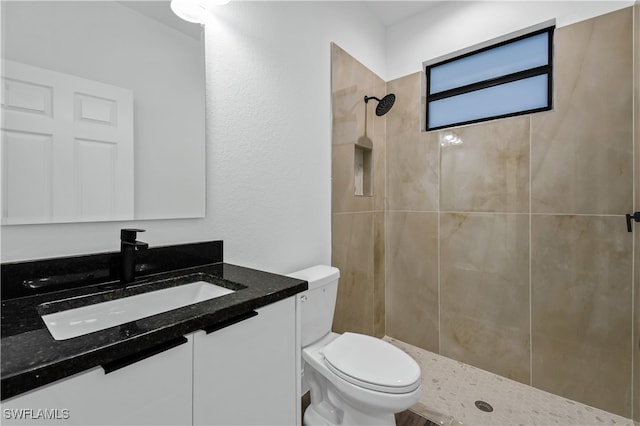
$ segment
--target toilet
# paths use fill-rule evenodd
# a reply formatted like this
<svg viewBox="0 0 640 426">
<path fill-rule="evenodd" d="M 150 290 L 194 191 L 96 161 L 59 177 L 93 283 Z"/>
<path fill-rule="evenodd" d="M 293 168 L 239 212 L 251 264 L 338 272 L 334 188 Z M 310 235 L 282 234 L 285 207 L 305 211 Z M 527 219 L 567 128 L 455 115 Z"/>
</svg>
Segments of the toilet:
<svg viewBox="0 0 640 426">
<path fill-rule="evenodd" d="M 309 282 L 309 289 L 299 295 L 301 316 L 302 374 L 302 387 L 306 392 L 306 385 L 310 389 L 311 403 L 304 413 L 304 424 L 308 426 L 315 425 L 395 425 L 395 413 L 406 410 L 418 401 L 422 390 L 420 368 L 412 358 L 396 347 L 380 339 L 357 333 L 336 334 L 331 331 L 338 287 L 339 269 L 330 266 L 318 265 L 288 275 Z"/>
</svg>

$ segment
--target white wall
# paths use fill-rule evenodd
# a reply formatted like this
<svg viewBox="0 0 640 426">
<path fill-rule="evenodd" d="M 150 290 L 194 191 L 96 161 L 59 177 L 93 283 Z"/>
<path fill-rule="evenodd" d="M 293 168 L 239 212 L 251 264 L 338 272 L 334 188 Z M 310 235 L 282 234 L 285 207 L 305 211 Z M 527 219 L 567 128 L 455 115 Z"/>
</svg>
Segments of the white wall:
<svg viewBox="0 0 640 426">
<path fill-rule="evenodd" d="M 496 38 L 551 19 L 555 18 L 557 28 L 633 5 L 633 0 L 619 1 L 479 1 L 475 2 L 459 1 L 444 2 L 387 28 L 386 43 L 387 71 L 386 77 L 388 81 L 422 70 L 422 62 Z"/>
<path fill-rule="evenodd" d="M 232 2 L 216 11 L 206 28 L 207 88 L 207 214 L 205 219 L 23 226 L 2 227 L 2 262 L 119 250 L 119 229 L 126 226 L 137 226 L 148 230 L 139 237 L 153 246 L 216 239 L 225 240 L 225 261 L 271 271 L 284 273 L 316 263 L 330 262 L 331 244 L 331 182 L 330 42 L 334 41 L 379 75 L 385 75 L 384 30 L 363 5 L 350 2 Z"/>
<path fill-rule="evenodd" d="M 208 111 L 209 123 L 210 194 L 215 198 L 210 203 L 218 236 L 225 239 L 226 260 L 281 271 L 291 270 L 320 262 L 329 263 L 331 258 L 331 161 L 330 42 L 335 42 L 377 73 L 384 73 L 384 29 L 373 21 L 368 9 L 358 3 L 306 2 L 233 2 L 217 12 L 206 25 L 207 73 L 210 78 Z"/>
</svg>

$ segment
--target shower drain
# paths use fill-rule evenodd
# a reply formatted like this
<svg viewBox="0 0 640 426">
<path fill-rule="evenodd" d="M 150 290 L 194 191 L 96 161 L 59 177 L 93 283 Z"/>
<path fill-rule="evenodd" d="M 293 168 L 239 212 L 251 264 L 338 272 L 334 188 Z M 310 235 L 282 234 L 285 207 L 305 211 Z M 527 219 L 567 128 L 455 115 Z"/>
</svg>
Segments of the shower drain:
<svg viewBox="0 0 640 426">
<path fill-rule="evenodd" d="M 484 401 L 478 400 L 479 401 L 475 401 L 475 406 L 480 410 L 486 412 L 491 412 L 493 411 L 493 407 L 488 403 Z"/>
</svg>

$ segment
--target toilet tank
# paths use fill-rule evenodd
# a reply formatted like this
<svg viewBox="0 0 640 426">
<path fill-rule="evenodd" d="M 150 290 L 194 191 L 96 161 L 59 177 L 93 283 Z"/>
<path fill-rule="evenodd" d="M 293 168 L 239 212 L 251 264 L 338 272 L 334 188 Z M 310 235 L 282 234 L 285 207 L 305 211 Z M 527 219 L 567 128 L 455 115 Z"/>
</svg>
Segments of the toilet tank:
<svg viewBox="0 0 640 426">
<path fill-rule="evenodd" d="M 331 331 L 337 295 L 338 281 L 340 274 L 338 269 L 334 267 L 325 265 L 318 265 L 289 274 L 288 276 L 307 281 L 309 289 L 298 295 L 301 302 L 301 339 L 303 348 L 308 345 L 320 339 Z"/>
</svg>

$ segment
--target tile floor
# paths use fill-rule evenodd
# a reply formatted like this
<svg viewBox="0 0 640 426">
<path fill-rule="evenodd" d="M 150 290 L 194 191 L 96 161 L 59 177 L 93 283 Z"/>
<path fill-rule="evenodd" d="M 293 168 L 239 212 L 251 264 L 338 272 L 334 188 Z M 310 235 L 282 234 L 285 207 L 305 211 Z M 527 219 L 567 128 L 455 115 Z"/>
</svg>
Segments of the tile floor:
<svg viewBox="0 0 640 426">
<path fill-rule="evenodd" d="M 405 351 L 417 361 L 422 370 L 423 392 L 421 399 L 411 410 L 439 425 L 448 426 L 538 425 L 587 426 L 612 425 L 622 425 L 635 426 L 631 420 L 552 394 L 410 345 L 386 336 L 385 340 Z M 484 412 L 474 406 L 477 400 L 488 402 L 493 408 L 493 412 Z"/>
</svg>

